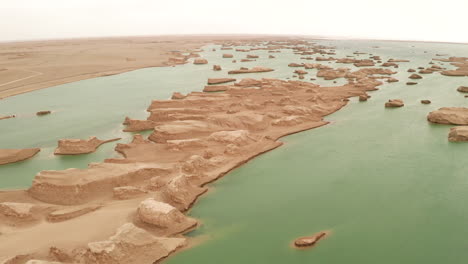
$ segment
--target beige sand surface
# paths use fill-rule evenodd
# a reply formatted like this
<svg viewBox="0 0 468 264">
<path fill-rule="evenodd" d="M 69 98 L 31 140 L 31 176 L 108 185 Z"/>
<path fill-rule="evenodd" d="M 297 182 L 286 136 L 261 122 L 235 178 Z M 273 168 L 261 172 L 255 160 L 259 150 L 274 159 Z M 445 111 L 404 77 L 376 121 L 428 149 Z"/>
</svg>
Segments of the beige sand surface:
<svg viewBox="0 0 468 264">
<path fill-rule="evenodd" d="M 183 62 L 179 60 L 171 60 L 171 58 L 181 58 L 180 53 L 175 51 L 186 52 L 193 51 L 210 42 L 237 39 L 249 39 L 260 38 L 257 36 L 155 36 L 153 37 L 131 37 L 57 40 L 0 43 L 0 99 L 11 96 L 35 90 L 80 80 L 135 70 L 140 68 L 171 65 Z M 266 36 L 261 38 L 266 39 L 271 38 Z"/>
</svg>

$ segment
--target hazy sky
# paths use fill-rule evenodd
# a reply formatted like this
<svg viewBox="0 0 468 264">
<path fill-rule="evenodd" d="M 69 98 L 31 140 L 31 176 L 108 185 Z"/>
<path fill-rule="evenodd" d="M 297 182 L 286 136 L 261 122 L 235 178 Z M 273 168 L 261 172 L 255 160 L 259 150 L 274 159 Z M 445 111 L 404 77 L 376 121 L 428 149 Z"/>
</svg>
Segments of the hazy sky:
<svg viewBox="0 0 468 264">
<path fill-rule="evenodd" d="M 233 0 L 229 1 L 217 0 L 0 0 L 0 41 L 59 38 L 105 36 L 176 34 L 235 33 L 292 34 L 369 38 L 468 42 L 467 16 L 468 12 L 468 0 L 297 0 L 284 1 L 272 0 Z"/>
</svg>

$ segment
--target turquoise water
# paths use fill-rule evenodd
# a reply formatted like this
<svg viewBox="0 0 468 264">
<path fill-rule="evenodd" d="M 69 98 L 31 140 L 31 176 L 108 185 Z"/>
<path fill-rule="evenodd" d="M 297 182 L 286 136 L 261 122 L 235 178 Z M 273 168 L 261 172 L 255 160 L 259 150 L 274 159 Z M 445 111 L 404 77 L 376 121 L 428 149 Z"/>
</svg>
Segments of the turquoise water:
<svg viewBox="0 0 468 264">
<path fill-rule="evenodd" d="M 455 91 L 458 86 L 468 84 L 468 78 L 445 77 L 438 74 L 427 75 L 415 86 L 406 86 L 408 68 L 425 67 L 437 52 L 460 56 L 468 56 L 468 46 L 451 44 L 364 41 L 324 41 L 320 44 L 337 46 L 337 57 L 343 57 L 357 51 L 373 53 L 385 60 L 391 58 L 410 59 L 412 63 L 400 63 L 399 83 L 387 84 L 371 94 L 372 98 L 366 102 L 359 102 L 354 97 L 348 106 L 326 118 L 333 124 L 283 138 L 285 145 L 257 158 L 212 184 L 212 192 L 202 197 L 189 214 L 201 220 L 202 226 L 189 235 L 195 239 L 203 239 L 203 243 L 169 258 L 166 263 L 407 263 L 465 263 L 468 259 L 468 244 L 467 237 L 468 209 L 465 204 L 468 199 L 468 169 L 464 162 L 468 157 L 468 144 L 447 142 L 449 126 L 429 124 L 425 119 L 428 112 L 443 106 L 468 106 L 467 98 Z M 69 167 L 85 167 L 87 163 L 113 156 L 113 143 L 102 146 L 96 153 L 77 157 L 54 157 L 52 153 L 58 138 L 98 136 L 102 138 L 123 137 L 122 143 L 130 140 L 130 134 L 121 132 L 123 119 L 127 114 L 133 118 L 144 118 L 151 99 L 168 99 L 173 91 L 185 92 L 202 89 L 207 77 L 225 77 L 225 69 L 233 69 L 241 66 L 268 66 L 279 70 L 269 73 L 246 75 L 255 78 L 266 77 L 289 78 L 295 69 L 286 67 L 289 62 L 300 62 L 299 56 L 287 51 L 275 53 L 276 59 L 261 59 L 255 62 L 233 64 L 230 59 L 221 59 L 220 54 L 232 51 L 212 52 L 209 46 L 203 55 L 210 61 L 209 65 L 196 66 L 190 64 L 178 67 L 145 69 L 119 75 L 82 81 L 5 99 L 0 104 L 0 114 L 17 114 L 20 118 L 0 121 L 0 147 L 18 148 L 38 146 L 45 147 L 39 156 L 27 161 L 0 167 L 0 183 L 3 188 L 28 187 L 35 173 L 43 169 L 59 169 Z M 313 234 L 322 230 L 329 230 L 333 233 L 310 250 L 295 250 L 289 245 L 296 237 Z M 384 109 L 384 101 L 398 97 L 405 101 L 405 107 L 397 109 Z M 33 113 L 45 109 L 57 111 L 51 115 L 38 118 Z M 223 72 L 211 72 L 212 64 L 222 64 Z M 433 101 L 430 105 L 420 105 L 421 98 Z M 251 52 L 267 58 L 266 51 Z M 338 68 L 350 65 L 329 63 Z M 333 85 L 330 80 L 317 83 Z"/>
</svg>

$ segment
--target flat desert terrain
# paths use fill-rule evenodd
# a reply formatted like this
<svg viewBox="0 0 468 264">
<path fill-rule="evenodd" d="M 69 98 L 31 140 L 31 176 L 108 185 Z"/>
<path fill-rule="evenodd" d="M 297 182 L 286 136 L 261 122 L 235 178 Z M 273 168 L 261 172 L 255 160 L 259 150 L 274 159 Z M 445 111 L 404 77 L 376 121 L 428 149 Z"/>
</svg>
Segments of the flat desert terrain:
<svg viewBox="0 0 468 264">
<path fill-rule="evenodd" d="M 177 54 L 194 50 L 209 42 L 233 38 L 226 36 L 156 36 L 154 37 L 130 37 L 87 39 L 76 39 L 18 42 L 0 43 L 0 99 L 11 96 L 35 90 L 80 80 L 130 71 L 141 68 L 171 65 L 170 58 Z M 255 38 L 248 36 L 239 36 L 234 38 L 243 39 Z"/>
</svg>

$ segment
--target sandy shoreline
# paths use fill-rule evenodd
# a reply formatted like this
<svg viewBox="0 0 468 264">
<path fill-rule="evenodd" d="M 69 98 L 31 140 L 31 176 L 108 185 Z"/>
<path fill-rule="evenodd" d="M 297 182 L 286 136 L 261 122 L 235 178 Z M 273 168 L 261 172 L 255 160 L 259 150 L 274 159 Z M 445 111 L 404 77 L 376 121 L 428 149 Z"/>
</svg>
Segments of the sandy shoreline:
<svg viewBox="0 0 468 264">
<path fill-rule="evenodd" d="M 178 64 L 170 58 L 181 57 L 180 53 L 194 51 L 209 43 L 231 40 L 262 39 L 266 40 L 273 39 L 287 39 L 291 37 L 249 36 L 209 36 L 170 36 L 98 38 L 11 42 L 0 43 L 0 99 L 40 89 L 81 80 L 131 71 L 143 68 L 166 66 Z"/>
</svg>

